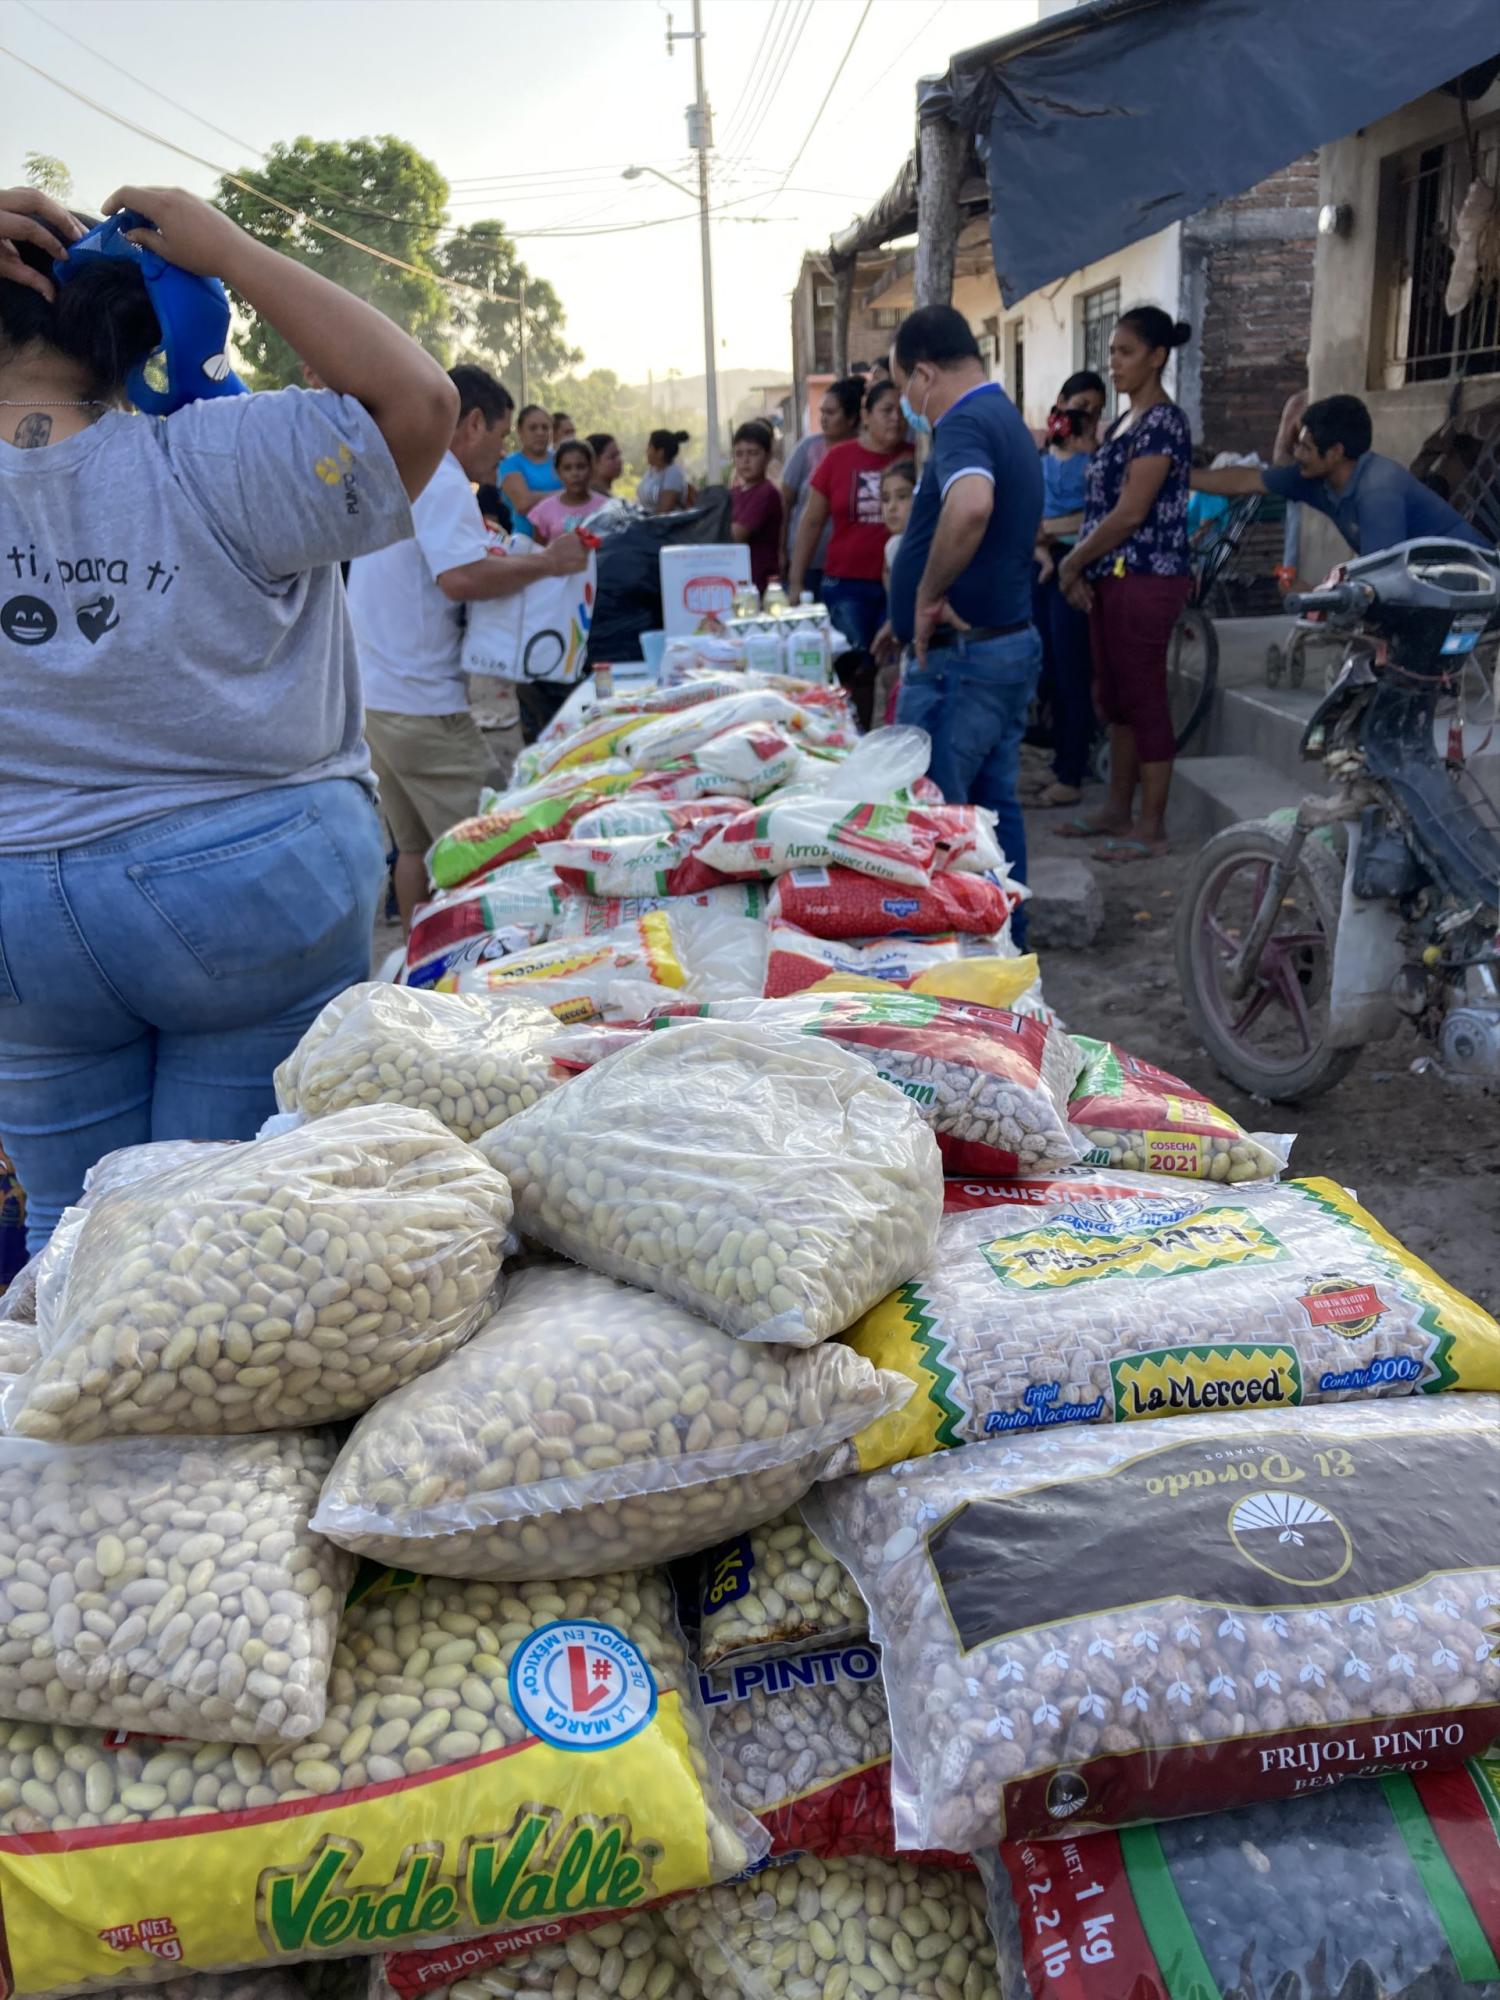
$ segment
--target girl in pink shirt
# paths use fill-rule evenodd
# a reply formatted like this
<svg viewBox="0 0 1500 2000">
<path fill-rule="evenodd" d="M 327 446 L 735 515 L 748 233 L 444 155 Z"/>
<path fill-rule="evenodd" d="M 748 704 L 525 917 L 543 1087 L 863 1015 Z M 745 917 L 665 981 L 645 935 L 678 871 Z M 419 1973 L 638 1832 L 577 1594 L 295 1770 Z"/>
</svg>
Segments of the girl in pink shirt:
<svg viewBox="0 0 1500 2000">
<path fill-rule="evenodd" d="M 609 503 L 608 496 L 589 490 L 595 464 L 594 451 L 582 438 L 571 438 L 558 448 L 554 462 L 556 472 L 562 482 L 561 491 L 547 495 L 533 507 L 528 517 L 537 539 L 545 543 L 560 534 L 572 531 Z"/>
</svg>

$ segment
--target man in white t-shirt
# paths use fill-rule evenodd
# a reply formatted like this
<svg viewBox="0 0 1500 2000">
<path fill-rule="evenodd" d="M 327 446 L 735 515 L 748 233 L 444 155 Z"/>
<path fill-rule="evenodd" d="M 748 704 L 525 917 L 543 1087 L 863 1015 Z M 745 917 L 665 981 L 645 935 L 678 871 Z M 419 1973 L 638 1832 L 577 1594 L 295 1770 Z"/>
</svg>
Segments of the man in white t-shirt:
<svg viewBox="0 0 1500 2000">
<path fill-rule="evenodd" d="M 577 573 L 586 567 L 587 553 L 575 533 L 562 535 L 534 554 L 492 555 L 473 485 L 493 478 L 515 408 L 509 392 L 484 369 L 466 364 L 451 371 L 461 410 L 449 451 L 412 507 L 413 538 L 351 562 L 347 588 L 366 705 L 365 730 L 383 811 L 398 855 L 394 882 L 404 926 L 426 893 L 425 853 L 440 833 L 475 812 L 488 761 L 481 734 L 471 715 L 461 662 L 465 604 L 509 596 L 542 577 Z"/>
</svg>

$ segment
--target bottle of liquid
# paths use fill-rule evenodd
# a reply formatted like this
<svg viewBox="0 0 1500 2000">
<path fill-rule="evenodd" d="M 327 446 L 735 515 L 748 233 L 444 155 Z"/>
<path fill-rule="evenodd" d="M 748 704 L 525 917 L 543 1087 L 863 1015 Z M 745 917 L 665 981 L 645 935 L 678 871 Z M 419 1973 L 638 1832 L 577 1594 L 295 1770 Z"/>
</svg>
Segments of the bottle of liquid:
<svg viewBox="0 0 1500 2000">
<path fill-rule="evenodd" d="M 815 683 L 825 683 L 831 679 L 831 648 L 829 631 L 826 625 L 813 621 L 799 622 L 789 634 L 786 650 L 786 671 L 797 678 Z"/>
<path fill-rule="evenodd" d="M 732 615 L 736 617 L 753 616 L 758 615 L 761 609 L 760 595 L 753 582 L 748 581 L 736 586 L 732 603 Z"/>
<path fill-rule="evenodd" d="M 767 614 L 774 617 L 784 616 L 789 608 L 789 599 L 779 577 L 773 576 L 767 586 L 761 608 Z"/>
<path fill-rule="evenodd" d="M 812 606 L 815 600 L 812 591 L 805 589 L 800 593 L 799 603 L 801 607 Z"/>
</svg>

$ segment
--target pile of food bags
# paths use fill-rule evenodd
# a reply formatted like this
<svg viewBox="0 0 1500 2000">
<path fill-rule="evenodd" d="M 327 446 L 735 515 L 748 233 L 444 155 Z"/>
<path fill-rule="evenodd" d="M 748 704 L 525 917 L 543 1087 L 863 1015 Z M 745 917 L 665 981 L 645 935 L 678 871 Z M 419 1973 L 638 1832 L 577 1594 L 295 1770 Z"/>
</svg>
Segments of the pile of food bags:
<svg viewBox="0 0 1500 2000">
<path fill-rule="evenodd" d="M 1247 1131 L 1179 1078 L 1059 1023 L 1007 933 L 1019 898 L 987 814 L 935 796 L 920 731 L 856 732 L 840 689 L 731 671 L 711 641 L 671 686 L 618 694 L 544 733 L 504 793 L 436 844 L 402 979 L 336 995 L 276 1072 L 279 1118 L 248 1145 L 141 1146 L 107 1158 L 0 1308 L 0 1927 L 10 1989 L 26 2000 L 163 1987 L 168 2000 L 505 2000 L 1172 2000 L 1500 1988 L 1500 1804 L 1482 1760 L 1500 1728 L 1500 1326 L 1407 1252 L 1335 1181 L 1285 1179 L 1290 1139 Z"/>
</svg>

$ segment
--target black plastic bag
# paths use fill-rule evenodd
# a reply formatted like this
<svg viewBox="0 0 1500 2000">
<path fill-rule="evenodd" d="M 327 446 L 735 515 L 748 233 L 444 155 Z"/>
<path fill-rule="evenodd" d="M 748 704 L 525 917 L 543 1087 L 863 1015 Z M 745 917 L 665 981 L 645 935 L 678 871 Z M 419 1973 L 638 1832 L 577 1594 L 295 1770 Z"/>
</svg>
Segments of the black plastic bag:
<svg viewBox="0 0 1500 2000">
<path fill-rule="evenodd" d="M 660 551 L 668 545 L 725 543 L 730 542 L 731 506 L 728 488 L 708 488 L 694 508 L 629 521 L 612 532 L 602 532 L 597 557 L 597 592 L 586 657 L 588 665 L 641 658 L 641 634 L 662 628 L 663 612 L 659 563 Z"/>
</svg>

